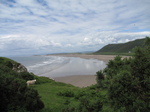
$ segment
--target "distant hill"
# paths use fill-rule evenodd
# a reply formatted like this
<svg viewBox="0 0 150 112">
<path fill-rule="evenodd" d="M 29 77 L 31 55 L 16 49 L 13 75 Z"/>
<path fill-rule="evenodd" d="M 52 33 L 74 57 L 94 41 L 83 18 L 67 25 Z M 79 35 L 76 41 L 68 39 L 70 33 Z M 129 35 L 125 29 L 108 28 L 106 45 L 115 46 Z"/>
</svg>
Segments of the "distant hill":
<svg viewBox="0 0 150 112">
<path fill-rule="evenodd" d="M 111 53 L 109 54 L 114 53 L 127 53 L 131 52 L 133 48 L 137 46 L 141 46 L 141 48 L 144 44 L 144 40 L 145 38 L 141 39 L 139 39 L 132 41 L 127 42 L 127 43 L 113 44 L 109 44 L 105 46 L 96 52 L 96 53 L 101 54 L 107 53 L 105 54 Z"/>
</svg>

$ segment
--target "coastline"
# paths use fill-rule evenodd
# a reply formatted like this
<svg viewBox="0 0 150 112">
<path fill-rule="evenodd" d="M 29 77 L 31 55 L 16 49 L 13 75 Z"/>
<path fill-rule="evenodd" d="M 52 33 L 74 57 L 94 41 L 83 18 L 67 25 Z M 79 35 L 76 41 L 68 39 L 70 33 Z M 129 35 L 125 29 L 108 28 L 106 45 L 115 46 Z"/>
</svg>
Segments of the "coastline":
<svg viewBox="0 0 150 112">
<path fill-rule="evenodd" d="M 83 88 L 82 87 L 92 86 L 90 85 L 96 84 L 96 75 L 95 75 L 96 73 L 92 75 L 77 75 L 69 76 L 59 77 L 55 77 L 54 80 L 58 82 L 61 82 L 73 85 L 79 87 Z M 95 59 L 107 62 L 110 60 L 115 59 L 113 58 L 117 55 L 95 55 L 79 54 L 56 54 L 54 55 L 48 55 L 46 56 L 51 56 L 66 57 L 77 57 L 85 59 Z M 122 58 L 126 58 L 130 56 L 122 56 Z"/>
<path fill-rule="evenodd" d="M 94 59 L 101 60 L 107 62 L 110 60 L 115 59 L 113 58 L 117 56 L 115 55 L 95 55 L 91 54 L 93 55 L 89 54 L 76 54 L 71 53 L 67 54 L 56 54 L 52 55 L 54 54 L 50 55 L 46 55 L 49 56 L 53 56 L 66 57 L 77 57 L 87 59 Z M 122 56 L 122 58 L 127 58 L 130 56 Z"/>
</svg>

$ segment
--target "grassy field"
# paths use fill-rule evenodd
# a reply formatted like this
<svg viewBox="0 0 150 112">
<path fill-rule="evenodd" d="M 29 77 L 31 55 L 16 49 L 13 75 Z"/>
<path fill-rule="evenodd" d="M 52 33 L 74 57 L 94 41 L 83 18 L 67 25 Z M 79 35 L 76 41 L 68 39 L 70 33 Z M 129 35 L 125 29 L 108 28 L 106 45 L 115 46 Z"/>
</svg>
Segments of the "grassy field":
<svg viewBox="0 0 150 112">
<path fill-rule="evenodd" d="M 59 95 L 59 93 L 67 91 L 74 91 L 76 92 L 81 90 L 82 89 L 68 84 L 57 82 L 54 81 L 45 77 L 35 77 L 38 78 L 36 83 L 40 83 L 33 86 L 30 87 L 32 87 L 38 91 L 39 95 L 40 95 L 43 102 L 44 102 L 45 108 L 40 112 L 50 111 L 54 112 L 58 111 L 57 112 L 61 111 L 64 107 L 66 102 L 68 101 L 66 100 L 71 100 L 72 104 L 72 107 L 74 104 L 74 106 L 78 105 L 78 101 L 76 101 L 71 97 L 63 97 Z"/>
<path fill-rule="evenodd" d="M 58 94 L 62 91 L 67 91 L 65 90 L 72 91 L 77 91 L 78 89 L 74 87 L 64 86 L 58 85 L 47 83 L 44 84 L 41 84 L 36 86 L 35 89 L 37 89 L 39 93 L 42 98 L 41 98 L 45 105 L 45 110 L 44 108 L 43 112 L 45 111 L 46 108 L 46 110 L 57 111 L 61 110 L 64 106 L 67 99 L 68 101 L 68 98 L 66 97 L 62 97 L 58 95 L 56 94 Z M 76 103 L 74 100 L 74 105 L 76 105 Z M 70 98 L 69 100 L 71 100 Z"/>
<path fill-rule="evenodd" d="M 89 105 L 93 103 L 98 99 L 102 102 L 106 104 L 104 105 L 103 106 L 102 111 L 107 112 L 111 111 L 110 110 L 108 103 L 106 99 L 106 92 L 108 92 L 104 90 L 102 91 L 98 91 L 95 84 L 89 87 L 83 88 L 76 87 L 72 85 L 66 84 L 64 83 L 56 82 L 50 79 L 45 77 L 41 77 L 35 76 L 37 80 L 37 84 L 34 85 L 29 87 L 36 89 L 41 97 L 41 100 L 44 102 L 45 108 L 40 111 L 41 112 L 66 112 L 66 111 L 70 112 L 75 111 L 75 112 L 79 112 L 79 110 L 81 103 L 81 99 L 84 99 L 84 97 L 86 101 L 86 98 L 89 103 L 86 105 Z M 99 105 L 98 103 L 97 105 Z"/>
</svg>

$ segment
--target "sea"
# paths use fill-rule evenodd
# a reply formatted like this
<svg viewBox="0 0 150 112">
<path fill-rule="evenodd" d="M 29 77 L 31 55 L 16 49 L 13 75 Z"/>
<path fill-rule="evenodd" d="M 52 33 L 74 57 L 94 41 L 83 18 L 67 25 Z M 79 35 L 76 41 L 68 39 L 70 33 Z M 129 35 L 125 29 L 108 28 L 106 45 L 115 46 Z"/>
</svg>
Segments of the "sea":
<svg viewBox="0 0 150 112">
<path fill-rule="evenodd" d="M 107 63 L 101 60 L 91 59 L 86 59 L 75 57 L 68 57 L 50 56 L 42 55 L 40 56 L 27 56 L 9 57 L 9 58 L 14 60 L 20 63 L 25 66 L 28 70 L 30 72 L 34 73 L 36 75 L 40 76 L 44 76 L 52 78 L 68 76 L 75 75 L 96 75 L 96 72 L 105 68 Z"/>
</svg>

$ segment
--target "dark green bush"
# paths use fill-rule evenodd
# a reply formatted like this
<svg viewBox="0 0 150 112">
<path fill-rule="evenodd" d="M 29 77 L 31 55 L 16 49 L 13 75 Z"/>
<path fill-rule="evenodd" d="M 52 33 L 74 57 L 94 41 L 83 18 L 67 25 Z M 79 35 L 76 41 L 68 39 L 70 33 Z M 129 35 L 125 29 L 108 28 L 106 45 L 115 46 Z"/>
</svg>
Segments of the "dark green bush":
<svg viewBox="0 0 150 112">
<path fill-rule="evenodd" d="M 96 77 L 98 87 L 103 88 L 103 86 L 104 74 L 102 70 L 101 70 L 97 72 L 96 71 L 97 77 L 97 79 Z"/>
<path fill-rule="evenodd" d="M 103 104 L 100 100 L 99 98 L 93 100 L 89 100 L 89 98 L 87 97 L 83 97 L 80 99 L 79 110 L 81 112 L 98 112 L 102 110 Z"/>
<path fill-rule="evenodd" d="M 15 71 L 9 66 L 6 66 L 10 64 L 8 61 L 8 64 L 4 65 L 1 62 L 0 67 L 0 102 L 0 111 L 3 112 L 20 112 L 33 111 L 37 111 L 45 107 L 44 106 L 44 105 L 42 101 L 41 101 L 37 91 L 32 89 L 28 88 L 26 84 L 26 80 L 30 79 L 28 78 L 33 78 L 33 77 L 30 73 L 26 72 L 19 72 L 19 73 Z"/>
<path fill-rule="evenodd" d="M 11 61 L 7 61 L 4 65 L 12 69 L 13 69 L 13 63 L 12 65 Z"/>
<path fill-rule="evenodd" d="M 70 97 L 74 97 L 74 92 L 69 90 L 61 92 L 59 92 L 56 94 L 59 96 Z"/>
<path fill-rule="evenodd" d="M 29 80 L 33 80 L 34 79 L 34 75 L 30 74 L 32 73 L 26 72 L 20 72 L 19 74 L 21 78 L 27 81 Z"/>
<path fill-rule="evenodd" d="M 87 96 L 88 93 L 85 91 L 78 91 L 75 95 L 75 99 L 79 99 L 83 97 L 83 96 Z"/>
</svg>

